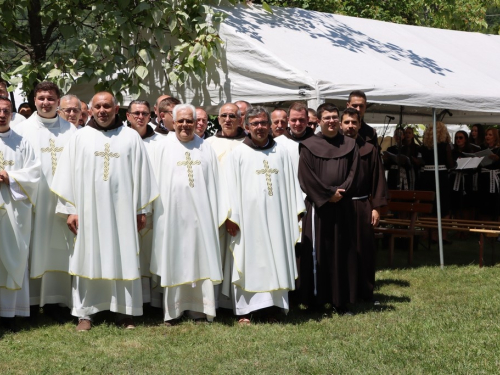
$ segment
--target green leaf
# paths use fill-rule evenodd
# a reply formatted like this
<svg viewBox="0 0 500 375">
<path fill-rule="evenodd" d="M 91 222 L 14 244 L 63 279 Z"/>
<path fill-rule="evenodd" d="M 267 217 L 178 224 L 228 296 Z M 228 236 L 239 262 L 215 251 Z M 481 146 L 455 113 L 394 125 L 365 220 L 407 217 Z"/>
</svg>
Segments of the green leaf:
<svg viewBox="0 0 500 375">
<path fill-rule="evenodd" d="M 52 79 L 50 78 L 55 78 L 59 77 L 62 73 L 63 72 L 59 69 L 55 68 L 48 73 L 47 78 Z"/>
<path fill-rule="evenodd" d="M 177 18 L 175 16 L 171 16 L 168 23 L 168 27 L 171 32 L 174 32 L 177 26 Z"/>
<path fill-rule="evenodd" d="M 146 65 L 147 67 L 150 64 L 151 60 L 149 52 L 144 49 L 141 49 L 138 53 L 139 55 Z"/>
<path fill-rule="evenodd" d="M 76 34 L 76 30 L 75 26 L 71 25 L 61 25 L 59 28 L 60 31 L 63 37 L 63 38 L 67 40 L 71 38 Z"/>
<path fill-rule="evenodd" d="M 272 8 L 271 8 L 267 2 L 263 1 L 262 2 L 262 6 L 264 10 L 272 14 L 273 14 Z"/>
<path fill-rule="evenodd" d="M 140 2 L 137 6 L 132 12 L 132 14 L 136 14 L 146 10 L 149 10 L 151 6 L 150 5 L 149 3 L 145 2 Z"/>
<path fill-rule="evenodd" d="M 144 66 L 137 66 L 135 69 L 135 73 L 142 79 L 143 79 L 147 76 L 149 72 L 147 68 Z"/>
<path fill-rule="evenodd" d="M 96 51 L 98 47 L 96 44 L 89 44 L 87 47 L 89 51 L 90 55 L 93 55 Z"/>
<path fill-rule="evenodd" d="M 156 26 L 160 25 L 161 21 L 162 21 L 163 13 L 161 10 L 157 9 L 153 9 L 151 13 L 154 21 L 156 25 Z"/>
</svg>

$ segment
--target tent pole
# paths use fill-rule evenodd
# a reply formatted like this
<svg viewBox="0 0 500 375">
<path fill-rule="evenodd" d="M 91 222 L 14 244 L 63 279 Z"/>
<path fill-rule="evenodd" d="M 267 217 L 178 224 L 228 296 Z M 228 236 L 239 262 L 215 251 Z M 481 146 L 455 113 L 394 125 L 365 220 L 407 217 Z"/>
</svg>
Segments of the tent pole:
<svg viewBox="0 0 500 375">
<path fill-rule="evenodd" d="M 437 109 L 433 108 L 433 145 L 434 157 L 435 175 L 436 197 L 437 216 L 438 226 L 438 241 L 439 247 L 440 263 L 441 269 L 444 269 L 443 241 L 442 234 L 441 208 L 441 201 L 440 192 L 438 159 L 437 144 L 436 114 L 436 110 Z"/>
</svg>

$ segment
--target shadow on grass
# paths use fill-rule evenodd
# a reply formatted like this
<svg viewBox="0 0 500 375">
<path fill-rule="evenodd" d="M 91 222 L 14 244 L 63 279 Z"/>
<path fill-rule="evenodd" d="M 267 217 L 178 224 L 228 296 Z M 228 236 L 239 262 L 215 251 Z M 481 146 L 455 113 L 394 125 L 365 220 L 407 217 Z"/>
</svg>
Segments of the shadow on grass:
<svg viewBox="0 0 500 375">
<path fill-rule="evenodd" d="M 375 286 L 375 290 L 379 290 L 381 287 L 389 285 L 393 285 L 403 287 L 410 287 L 410 282 L 406 280 L 394 279 L 390 278 L 392 279 L 385 279 L 377 280 Z"/>
</svg>

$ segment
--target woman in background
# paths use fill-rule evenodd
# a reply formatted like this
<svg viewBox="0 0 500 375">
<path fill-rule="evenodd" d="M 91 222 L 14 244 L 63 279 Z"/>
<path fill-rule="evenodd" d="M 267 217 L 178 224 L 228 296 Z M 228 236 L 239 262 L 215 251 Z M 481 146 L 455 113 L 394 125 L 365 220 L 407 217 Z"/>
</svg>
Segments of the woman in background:
<svg viewBox="0 0 500 375">
<path fill-rule="evenodd" d="M 469 143 L 474 147 L 478 148 L 482 148 L 484 143 L 485 136 L 485 132 L 483 127 L 479 124 L 474 124 L 471 128 L 471 130 L 469 138 Z"/>
<path fill-rule="evenodd" d="M 478 179 L 478 203 L 479 219 L 483 220 L 496 221 L 498 218 L 498 211 L 500 188 L 499 190 L 500 182 L 500 143 L 498 130 L 493 128 L 488 128 L 485 134 L 485 138 L 484 147 L 491 150 L 492 154 L 488 156 L 492 161 L 491 165 L 484 166 L 481 168 L 477 181 Z"/>
<path fill-rule="evenodd" d="M 441 218 L 448 218 L 450 210 L 450 203 L 448 170 L 454 167 L 455 163 L 452 157 L 451 146 L 451 138 L 444 123 L 438 122 L 436 126 L 437 149 L 439 177 L 439 188 L 441 204 Z M 425 131 L 423 137 L 423 146 L 419 149 L 425 164 L 420 179 L 420 190 L 429 191 L 436 191 L 435 174 L 433 138 L 433 126 L 428 126 Z M 432 240 L 437 242 L 437 230 L 432 230 Z M 433 215 L 437 217 L 437 205 L 435 200 L 433 206 Z M 446 231 L 443 231 L 443 241 L 446 245 L 450 243 L 446 238 Z"/>
</svg>

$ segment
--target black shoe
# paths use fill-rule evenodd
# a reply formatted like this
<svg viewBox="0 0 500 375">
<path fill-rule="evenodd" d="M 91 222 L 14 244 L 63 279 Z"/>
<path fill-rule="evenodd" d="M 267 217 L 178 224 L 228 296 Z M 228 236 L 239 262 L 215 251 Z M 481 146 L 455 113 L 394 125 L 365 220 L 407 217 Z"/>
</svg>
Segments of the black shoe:
<svg viewBox="0 0 500 375">
<path fill-rule="evenodd" d="M 4 329 L 13 333 L 16 333 L 20 331 L 20 329 L 18 325 L 16 323 L 16 319 L 14 318 L 1 318 L 1 324 Z"/>
</svg>

